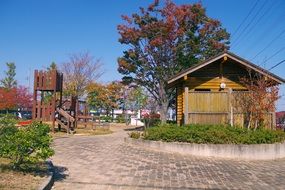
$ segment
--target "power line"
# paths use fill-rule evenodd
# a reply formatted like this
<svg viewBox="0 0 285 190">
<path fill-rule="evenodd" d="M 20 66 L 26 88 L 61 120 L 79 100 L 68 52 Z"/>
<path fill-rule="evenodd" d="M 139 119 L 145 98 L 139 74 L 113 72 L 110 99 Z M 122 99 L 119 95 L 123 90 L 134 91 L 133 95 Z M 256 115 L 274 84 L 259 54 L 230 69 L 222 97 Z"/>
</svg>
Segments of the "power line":
<svg viewBox="0 0 285 190">
<path fill-rule="evenodd" d="M 285 50 L 285 46 L 281 48 L 275 53 L 265 60 L 264 63 L 266 63 L 266 62 L 274 57 L 281 52 Z"/>
<path fill-rule="evenodd" d="M 264 7 L 267 2 L 266 0 L 262 5 L 257 11 L 256 13 L 250 21 L 245 27 L 244 29 L 243 27 L 243 29 L 238 37 L 234 40 L 233 44 L 233 46 L 235 42 L 238 42 L 238 40 L 243 34 L 252 23 L 256 18 L 259 14 L 260 12 Z"/>
<path fill-rule="evenodd" d="M 252 26 L 252 27 L 249 28 L 249 29 L 242 38 L 244 38 L 248 36 L 257 25 L 264 17 L 267 13 L 268 14 L 276 3 L 278 1 L 272 1 L 272 3 L 264 12 Z M 237 42 L 235 45 L 236 45 L 237 48 L 237 46 L 241 41 L 242 40 L 238 41 Z"/>
<path fill-rule="evenodd" d="M 266 39 L 262 37 L 266 35 L 267 36 L 268 36 L 270 32 L 275 31 L 271 29 L 274 28 L 276 28 L 276 25 L 279 24 L 280 24 L 280 20 L 282 20 L 285 15 L 285 14 L 283 14 L 281 15 L 276 19 L 275 19 L 274 23 L 273 23 L 263 31 L 263 33 L 259 35 L 253 43 L 255 47 L 258 43 L 259 43 L 264 39 Z M 244 51 L 248 53 L 251 49 L 252 51 L 252 47 L 250 46 Z"/>
<path fill-rule="evenodd" d="M 272 40 L 260 51 L 253 57 L 250 59 L 253 60 L 254 59 L 264 51 L 268 48 L 281 36 L 285 33 L 285 29 L 282 31 Z"/>
<path fill-rule="evenodd" d="M 256 0 L 256 1 L 253 6 L 250 10 L 247 15 L 240 24 L 237 29 L 233 32 L 232 36 L 233 36 L 238 32 L 241 27 L 251 14 L 257 5 L 259 1 L 260 0 Z"/>
<path fill-rule="evenodd" d="M 276 67 L 285 62 L 285 59 L 276 64 L 272 67 L 269 69 L 269 71 Z"/>
</svg>

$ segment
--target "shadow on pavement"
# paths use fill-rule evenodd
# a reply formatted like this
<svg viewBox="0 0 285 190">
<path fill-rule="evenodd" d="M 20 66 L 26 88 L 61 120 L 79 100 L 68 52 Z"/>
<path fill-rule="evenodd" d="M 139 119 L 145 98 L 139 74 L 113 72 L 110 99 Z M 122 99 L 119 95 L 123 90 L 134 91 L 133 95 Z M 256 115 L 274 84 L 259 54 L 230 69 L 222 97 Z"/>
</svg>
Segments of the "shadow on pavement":
<svg viewBox="0 0 285 190">
<path fill-rule="evenodd" d="M 69 170 L 65 167 L 58 166 L 54 166 L 54 181 L 61 181 L 65 179 L 67 179 L 65 178 L 69 175 L 64 172 L 68 171 Z"/>
</svg>

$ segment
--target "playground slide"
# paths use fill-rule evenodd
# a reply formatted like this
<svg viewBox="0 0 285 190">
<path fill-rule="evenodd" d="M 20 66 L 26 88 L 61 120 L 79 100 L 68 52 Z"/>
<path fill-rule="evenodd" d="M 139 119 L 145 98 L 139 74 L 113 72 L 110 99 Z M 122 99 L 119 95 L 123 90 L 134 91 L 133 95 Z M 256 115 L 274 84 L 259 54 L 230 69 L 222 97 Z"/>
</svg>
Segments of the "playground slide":
<svg viewBox="0 0 285 190">
<path fill-rule="evenodd" d="M 66 119 L 67 121 L 74 122 L 75 120 L 75 118 L 73 117 L 66 111 L 61 108 L 57 108 L 57 111 L 59 114 L 60 115 Z"/>
</svg>

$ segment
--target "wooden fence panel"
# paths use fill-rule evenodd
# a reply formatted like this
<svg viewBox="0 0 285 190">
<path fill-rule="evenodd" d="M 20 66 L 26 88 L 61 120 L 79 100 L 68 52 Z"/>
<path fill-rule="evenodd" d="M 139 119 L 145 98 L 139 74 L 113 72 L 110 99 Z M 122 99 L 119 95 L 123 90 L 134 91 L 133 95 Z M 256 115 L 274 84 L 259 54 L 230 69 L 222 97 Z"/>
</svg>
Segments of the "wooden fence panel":
<svg viewBox="0 0 285 190">
<path fill-rule="evenodd" d="M 229 97 L 227 92 L 189 92 L 189 105 L 188 109 L 190 113 L 193 112 L 217 112 L 219 113 L 224 112 L 228 112 L 229 110 Z"/>
<path fill-rule="evenodd" d="M 249 92 L 231 92 L 233 93 L 225 92 L 189 92 L 188 97 L 188 108 L 189 112 L 188 117 L 188 124 L 230 124 L 231 114 L 231 110 L 232 110 L 233 125 L 244 127 L 246 118 L 246 114 L 238 107 L 240 102 L 237 101 L 236 96 L 241 96 Z M 265 115 L 264 126 L 267 128 L 275 128 L 274 123 L 274 113 L 264 113 Z M 233 109 L 231 109 L 232 105 Z"/>
<path fill-rule="evenodd" d="M 228 121 L 228 114 L 226 113 L 189 113 L 189 123 L 194 124 L 216 124 L 227 123 Z"/>
</svg>

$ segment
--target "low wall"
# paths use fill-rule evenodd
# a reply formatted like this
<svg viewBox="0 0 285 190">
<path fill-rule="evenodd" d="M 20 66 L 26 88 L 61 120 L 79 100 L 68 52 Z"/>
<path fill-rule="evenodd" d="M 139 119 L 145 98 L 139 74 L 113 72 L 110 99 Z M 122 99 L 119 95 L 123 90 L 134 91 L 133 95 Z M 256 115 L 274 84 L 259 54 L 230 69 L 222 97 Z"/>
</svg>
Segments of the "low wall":
<svg viewBox="0 0 285 190">
<path fill-rule="evenodd" d="M 186 143 L 182 143 L 170 142 L 172 143 L 157 141 L 153 141 L 138 139 L 125 138 L 126 143 L 145 148 L 149 148 L 154 149 L 161 151 L 177 153 L 189 155 L 209 157 L 226 158 L 245 160 L 271 160 L 281 158 L 285 158 L 285 143 L 265 144 L 240 145 L 236 144 L 200 144 Z"/>
</svg>

